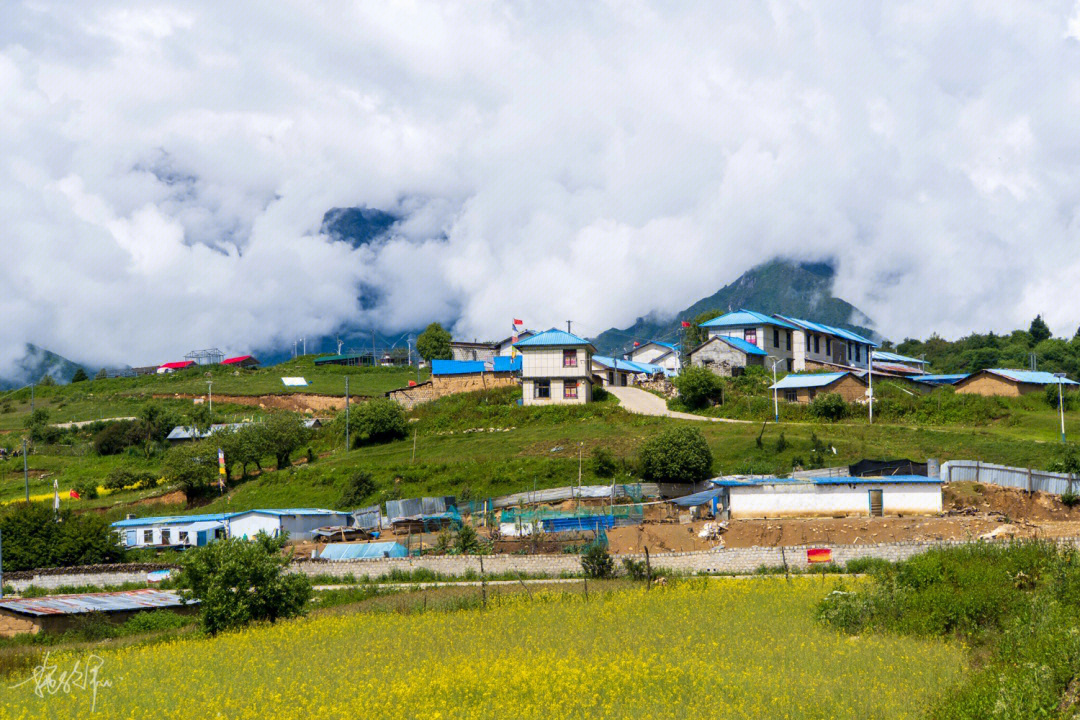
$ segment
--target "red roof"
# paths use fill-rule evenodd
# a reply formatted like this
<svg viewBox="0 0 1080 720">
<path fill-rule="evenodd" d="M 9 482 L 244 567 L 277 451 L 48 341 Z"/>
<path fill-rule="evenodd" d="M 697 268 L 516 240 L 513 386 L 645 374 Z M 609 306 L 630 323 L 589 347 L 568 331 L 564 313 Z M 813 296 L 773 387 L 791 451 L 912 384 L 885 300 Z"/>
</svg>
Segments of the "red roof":
<svg viewBox="0 0 1080 720">
<path fill-rule="evenodd" d="M 194 361 L 180 361 L 178 362 L 171 362 L 163 364 L 158 368 L 169 369 L 181 369 L 193 366 L 195 364 Z"/>
<path fill-rule="evenodd" d="M 247 360 L 254 360 L 253 356 L 249 355 L 240 356 L 229 358 L 222 361 L 222 364 L 232 364 L 241 363 Z"/>
</svg>

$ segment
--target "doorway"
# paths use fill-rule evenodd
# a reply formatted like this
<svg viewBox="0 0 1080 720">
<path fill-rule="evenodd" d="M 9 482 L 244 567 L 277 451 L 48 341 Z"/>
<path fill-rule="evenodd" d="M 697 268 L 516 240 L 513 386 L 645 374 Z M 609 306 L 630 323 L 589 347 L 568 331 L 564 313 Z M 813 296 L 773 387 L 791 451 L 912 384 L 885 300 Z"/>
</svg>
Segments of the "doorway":
<svg viewBox="0 0 1080 720">
<path fill-rule="evenodd" d="M 875 517 L 879 517 L 883 516 L 883 491 L 880 489 L 872 489 L 868 491 L 869 497 L 869 502 L 870 516 Z"/>
</svg>

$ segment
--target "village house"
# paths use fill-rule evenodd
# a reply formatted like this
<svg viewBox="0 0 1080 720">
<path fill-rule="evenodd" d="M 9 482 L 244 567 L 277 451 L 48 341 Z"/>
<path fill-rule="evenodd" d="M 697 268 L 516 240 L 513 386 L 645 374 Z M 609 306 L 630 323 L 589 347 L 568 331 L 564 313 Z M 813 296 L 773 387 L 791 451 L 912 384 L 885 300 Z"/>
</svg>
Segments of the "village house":
<svg viewBox="0 0 1080 720">
<path fill-rule="evenodd" d="M 679 348 L 678 344 L 656 341 L 649 341 L 635 346 L 630 352 L 626 354 L 626 359 L 635 362 L 661 366 L 671 375 L 678 374 L 681 368 L 681 363 L 679 355 Z"/>
<path fill-rule="evenodd" d="M 730 377 L 742 375 L 747 366 L 764 366 L 768 354 L 756 345 L 739 337 L 718 334 L 711 337 L 688 353 L 688 363 L 694 367 L 704 367 L 721 376 Z"/>
<path fill-rule="evenodd" d="M 787 321 L 751 310 L 740 309 L 720 316 L 701 324 L 708 334 L 708 340 L 718 337 L 736 338 L 763 351 L 766 355 L 780 360 L 777 370 L 794 371 L 793 336 L 799 329 Z M 703 358 L 696 363 L 691 356 L 691 363 L 706 366 Z M 723 365 L 713 365 L 717 370 L 722 369 Z M 733 356 L 727 359 L 729 362 L 738 358 Z M 701 349 L 697 347 L 690 355 Z M 714 347 L 714 352 L 721 350 Z"/>
<path fill-rule="evenodd" d="M 891 352 L 876 349 L 873 353 L 873 368 L 875 373 L 880 372 L 904 376 L 919 376 L 928 374 L 926 369 L 927 361 L 918 358 L 914 358 Z"/>
<path fill-rule="evenodd" d="M 196 363 L 190 360 L 185 361 L 169 362 L 157 367 L 156 374 L 168 374 L 180 370 L 194 367 Z"/>
<path fill-rule="evenodd" d="M 198 515 L 133 518 L 113 522 L 112 527 L 117 531 L 122 545 L 129 549 L 146 547 L 166 548 L 200 547 L 227 536 L 228 513 L 215 513 Z"/>
<path fill-rule="evenodd" d="M 220 363 L 224 365 L 242 368 L 255 368 L 259 366 L 259 361 L 254 357 L 250 355 L 243 355 L 225 359 Z"/>
<path fill-rule="evenodd" d="M 591 359 L 593 380 L 604 387 L 613 386 L 627 386 L 665 374 L 665 368 L 658 365 L 637 362 L 610 357 L 593 355 Z"/>
<path fill-rule="evenodd" d="M 553 328 L 517 342 L 513 347 L 522 355 L 522 369 L 523 403 L 527 405 L 566 404 L 582 404 L 591 401 L 592 356 L 596 349 L 589 342 L 573 334 Z"/>
<path fill-rule="evenodd" d="M 1008 396 L 1015 397 L 1035 392 L 1044 392 L 1048 385 L 1058 386 L 1059 382 L 1067 389 L 1074 389 L 1079 383 L 1067 378 L 1060 378 L 1050 372 L 1006 369 L 986 369 L 967 376 L 955 383 L 957 393 L 991 396 Z"/>
<path fill-rule="evenodd" d="M 789 374 L 768 389 L 778 391 L 778 398 L 787 402 L 805 404 L 811 402 L 819 395 L 829 393 L 837 393 L 847 402 L 865 402 L 868 385 L 866 380 L 849 371 L 841 372 L 802 374 Z"/>
<path fill-rule="evenodd" d="M 311 540 L 314 531 L 321 527 L 334 526 L 347 526 L 351 524 L 352 517 L 350 513 L 314 508 L 289 508 L 285 509 L 258 509 L 233 513 L 227 519 L 229 537 L 247 539 L 252 539 L 261 532 L 275 537 L 287 532 L 290 540 Z"/>
<path fill-rule="evenodd" d="M 762 518 L 909 515 L 936 515 L 942 511 L 941 478 L 908 475 L 880 477 L 826 477 L 807 479 L 769 478 L 720 478 L 712 481 L 725 519 Z"/>
</svg>

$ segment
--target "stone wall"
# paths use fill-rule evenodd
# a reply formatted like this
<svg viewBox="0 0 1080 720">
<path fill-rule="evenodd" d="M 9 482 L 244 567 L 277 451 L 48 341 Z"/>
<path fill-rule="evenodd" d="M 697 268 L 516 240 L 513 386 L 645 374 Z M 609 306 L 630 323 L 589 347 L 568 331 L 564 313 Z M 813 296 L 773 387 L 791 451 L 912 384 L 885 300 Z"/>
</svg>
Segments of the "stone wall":
<svg viewBox="0 0 1080 720">
<path fill-rule="evenodd" d="M 637 383 L 638 387 L 647 390 L 658 392 L 671 399 L 677 395 L 677 391 L 673 383 L 667 377 L 658 377 L 653 379 L 644 381 Z"/>
<path fill-rule="evenodd" d="M 407 410 L 413 409 L 416 405 L 453 394 L 479 391 L 502 387 L 511 387 L 519 384 L 518 378 L 511 373 L 478 373 L 464 375 L 434 376 L 430 381 L 388 392 L 386 396 L 397 402 Z"/>
</svg>

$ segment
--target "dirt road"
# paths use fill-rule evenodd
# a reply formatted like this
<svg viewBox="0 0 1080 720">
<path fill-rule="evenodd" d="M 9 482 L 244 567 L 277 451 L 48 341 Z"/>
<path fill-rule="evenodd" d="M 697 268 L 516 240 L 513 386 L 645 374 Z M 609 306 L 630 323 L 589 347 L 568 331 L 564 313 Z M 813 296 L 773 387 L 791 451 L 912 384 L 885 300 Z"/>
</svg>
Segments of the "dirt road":
<svg viewBox="0 0 1080 720">
<path fill-rule="evenodd" d="M 649 392 L 633 387 L 624 387 L 610 386 L 604 389 L 610 392 L 618 398 L 622 407 L 631 413 L 658 416 L 663 416 L 681 419 L 708 422 L 721 422 L 744 423 L 749 421 L 736 420 L 723 418 L 711 418 L 687 413 L 671 411 L 662 398 Z"/>
</svg>

